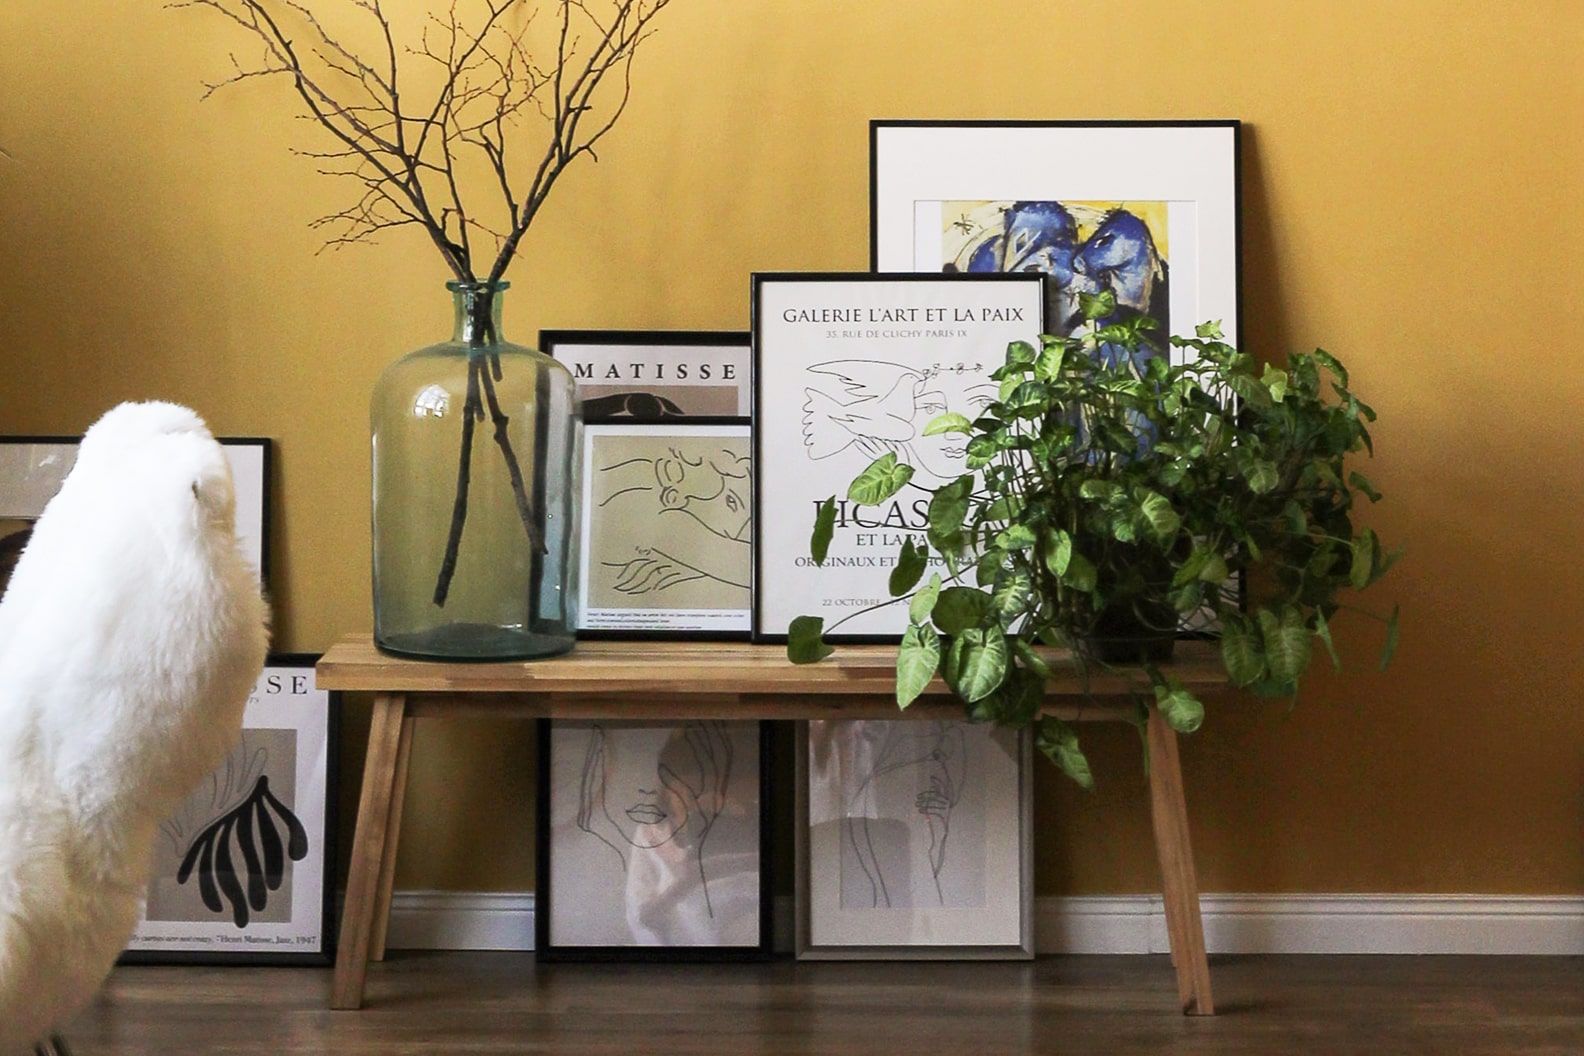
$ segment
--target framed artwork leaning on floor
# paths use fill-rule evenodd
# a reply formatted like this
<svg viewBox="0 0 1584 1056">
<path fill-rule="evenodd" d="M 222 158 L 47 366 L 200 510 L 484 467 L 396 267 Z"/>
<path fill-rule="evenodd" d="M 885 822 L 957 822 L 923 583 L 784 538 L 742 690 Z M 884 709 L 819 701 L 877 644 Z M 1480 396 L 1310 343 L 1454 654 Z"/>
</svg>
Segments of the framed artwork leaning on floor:
<svg viewBox="0 0 1584 1056">
<path fill-rule="evenodd" d="M 1033 957 L 1031 824 L 1031 735 L 965 720 L 816 720 L 799 725 L 797 757 L 797 956 L 804 959 L 1024 959 Z"/>
<path fill-rule="evenodd" d="M 542 960 L 746 960 L 767 957 L 770 947 L 768 722 L 708 720 L 675 722 L 544 720 L 539 723 L 538 869 L 541 880 L 536 902 L 536 954 Z"/>
<path fill-rule="evenodd" d="M 277 654 L 270 657 L 246 706 L 240 742 L 156 832 L 153 865 L 145 912 L 122 960 L 127 963 L 327 965 L 334 957 L 333 894 L 339 695 L 315 688 L 313 655 Z"/>
<path fill-rule="evenodd" d="M 61 487 L 75 462 L 81 438 L 72 436 L 0 436 L 0 594 L 29 535 L 31 526 Z M 263 438 L 219 438 L 232 472 L 236 497 L 236 529 L 246 558 L 260 574 L 261 582 L 268 588 L 269 485 L 273 442 Z"/>
</svg>

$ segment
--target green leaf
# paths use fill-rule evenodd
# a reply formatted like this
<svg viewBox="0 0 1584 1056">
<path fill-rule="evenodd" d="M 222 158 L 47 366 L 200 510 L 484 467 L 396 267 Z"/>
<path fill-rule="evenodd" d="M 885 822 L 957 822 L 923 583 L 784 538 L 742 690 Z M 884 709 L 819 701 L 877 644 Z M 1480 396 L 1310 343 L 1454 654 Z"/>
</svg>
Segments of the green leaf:
<svg viewBox="0 0 1584 1056">
<path fill-rule="evenodd" d="M 1064 345 L 1055 343 L 1045 345 L 1035 364 L 1034 371 L 1036 377 L 1048 382 L 1057 380 L 1060 375 L 1066 352 Z"/>
<path fill-rule="evenodd" d="M 813 555 L 815 565 L 825 564 L 825 555 L 830 553 L 831 537 L 836 534 L 836 496 L 832 495 L 814 509 L 814 534 L 809 537 L 809 553 Z"/>
<path fill-rule="evenodd" d="M 1077 736 L 1072 726 L 1059 719 L 1047 716 L 1040 721 L 1036 738 L 1036 747 L 1065 774 L 1082 788 L 1089 790 L 1095 786 L 1090 766 L 1079 744 Z"/>
<path fill-rule="evenodd" d="M 1224 582 L 1230 574 L 1225 558 L 1220 553 L 1210 553 L 1204 565 L 1198 573 L 1197 578 L 1202 582 L 1218 585 Z"/>
<path fill-rule="evenodd" d="M 1009 552 L 1026 549 L 1035 545 L 1036 539 L 1034 531 L 1025 525 L 1015 524 L 1000 532 L 993 543 L 997 548 Z"/>
<path fill-rule="evenodd" d="M 911 466 L 899 463 L 894 452 L 887 452 L 869 465 L 849 486 L 848 496 L 851 501 L 864 505 L 876 505 L 894 496 L 912 478 L 914 471 Z"/>
<path fill-rule="evenodd" d="M 971 721 L 992 723 L 1003 726 L 1022 727 L 1034 721 L 1039 715 L 1043 702 L 1043 684 L 1040 679 L 1025 670 L 1009 665 L 1002 682 L 995 690 L 968 707 L 967 712 Z"/>
<path fill-rule="evenodd" d="M 953 638 L 948 650 L 945 670 L 947 679 L 958 696 L 969 704 L 982 699 L 999 688 L 1006 674 L 1009 654 L 1006 638 L 1000 630 L 975 627 L 964 630 Z"/>
<path fill-rule="evenodd" d="M 1042 680 L 1052 678 L 1054 673 L 1046 661 L 1040 657 L 1032 645 L 1022 637 L 1010 636 L 1013 650 L 1022 661 L 1026 668 Z"/>
<path fill-rule="evenodd" d="M 933 436 L 948 433 L 972 434 L 973 430 L 972 422 L 963 415 L 955 412 L 947 412 L 936 417 L 927 424 L 923 432 L 923 436 Z"/>
<path fill-rule="evenodd" d="M 1394 606 L 1393 611 L 1387 622 L 1386 635 L 1379 666 L 1381 671 L 1386 671 L 1395 655 L 1399 641 L 1399 622 L 1400 606 Z"/>
<path fill-rule="evenodd" d="M 1347 370 L 1339 360 L 1323 349 L 1316 348 L 1312 354 L 1313 358 L 1327 368 L 1340 382 L 1344 388 L 1349 384 L 1349 376 Z"/>
<path fill-rule="evenodd" d="M 1340 659 L 1336 651 L 1328 623 L 1323 613 L 1317 610 L 1315 614 L 1315 622 L 1314 633 L 1322 642 L 1331 660 L 1334 670 L 1341 671 Z"/>
<path fill-rule="evenodd" d="M 1079 293 L 1079 306 L 1084 319 L 1091 322 L 1112 315 L 1116 309 L 1116 298 L 1114 293 L 1109 289 L 1093 295 L 1084 293 Z"/>
<path fill-rule="evenodd" d="M 1348 476 L 1348 481 L 1350 485 L 1365 493 L 1372 503 L 1380 501 L 1382 494 L 1374 488 L 1370 481 L 1362 474 L 1357 471 L 1351 471 Z"/>
<path fill-rule="evenodd" d="M 979 469 L 991 462 L 1000 450 L 993 436 L 981 434 L 973 437 L 966 446 L 966 463 L 969 469 Z"/>
<path fill-rule="evenodd" d="M 1288 373 L 1266 363 L 1261 381 L 1268 389 L 1273 401 L 1279 403 L 1283 402 L 1288 387 L 1289 379 Z"/>
<path fill-rule="evenodd" d="M 1195 333 L 1198 338 L 1209 340 L 1220 340 L 1224 337 L 1219 320 L 1215 321 L 1209 321 L 1199 324 L 1195 328 Z"/>
<path fill-rule="evenodd" d="M 1264 494 L 1274 489 L 1279 480 L 1277 468 L 1272 462 L 1262 459 L 1252 459 L 1245 471 L 1245 477 L 1251 490 L 1257 494 Z"/>
<path fill-rule="evenodd" d="M 1175 537 L 1181 525 L 1181 519 L 1168 499 L 1156 492 L 1145 489 L 1140 494 L 1140 510 L 1159 542 L 1169 542 Z"/>
<path fill-rule="evenodd" d="M 1068 569 L 1073 555 L 1073 538 L 1066 530 L 1057 529 L 1046 536 L 1043 557 L 1047 568 L 1058 577 L 1064 576 Z"/>
<path fill-rule="evenodd" d="M 1083 481 L 1079 488 L 1079 495 L 1084 498 L 1104 502 L 1115 501 L 1122 493 L 1121 485 L 1108 481 L 1093 479 Z"/>
<path fill-rule="evenodd" d="M 1352 560 L 1349 578 L 1351 585 L 1360 591 L 1370 584 L 1377 558 L 1378 541 L 1373 529 L 1366 529 L 1363 534 L 1352 543 Z"/>
<path fill-rule="evenodd" d="M 922 693 L 936 673 L 941 659 L 941 646 L 939 637 L 934 628 L 927 625 L 911 624 L 904 634 L 899 650 L 896 667 L 896 697 L 899 708 L 905 709 Z"/>
<path fill-rule="evenodd" d="M 1247 686 L 1259 681 L 1265 674 L 1265 662 L 1257 639 L 1241 619 L 1230 618 L 1225 621 L 1221 634 L 1221 650 L 1224 667 L 1235 685 Z"/>
<path fill-rule="evenodd" d="M 1018 494 L 1007 494 L 999 497 L 985 507 L 978 518 L 983 521 L 1007 521 L 1013 517 L 1022 509 L 1023 501 Z"/>
<path fill-rule="evenodd" d="M 1028 572 L 1020 568 L 1013 567 L 1002 570 L 998 576 L 992 594 L 992 606 L 1004 622 L 1011 620 L 1025 612 L 1032 593 L 1032 578 Z"/>
<path fill-rule="evenodd" d="M 1175 572 L 1171 584 L 1173 588 L 1181 588 L 1197 580 L 1211 557 L 1211 552 L 1203 547 L 1195 547 Z"/>
<path fill-rule="evenodd" d="M 993 584 L 1005 562 L 1006 557 L 1005 553 L 997 549 L 986 549 L 975 564 L 975 581 L 977 586 L 983 587 Z"/>
<path fill-rule="evenodd" d="M 952 586 L 941 591 L 933 609 L 932 617 L 936 627 L 944 634 L 955 635 L 970 629 L 983 627 L 988 621 L 993 608 L 991 595 L 982 590 L 964 586 Z"/>
<path fill-rule="evenodd" d="M 927 547 L 915 543 L 912 538 L 907 538 L 904 542 L 899 554 L 897 563 L 890 573 L 888 585 L 891 596 L 898 597 L 909 592 L 919 581 L 927 567 Z"/>
<path fill-rule="evenodd" d="M 955 537 L 961 530 L 968 511 L 973 479 L 972 475 L 964 475 L 938 489 L 930 501 L 927 514 L 932 540 L 944 541 Z"/>
<path fill-rule="evenodd" d="M 1078 591 L 1085 593 L 1092 593 L 1097 585 L 1098 577 L 1095 566 L 1081 554 L 1072 552 L 1066 571 L 1060 578 L 1067 585 Z"/>
<path fill-rule="evenodd" d="M 1024 341 L 1015 341 L 1008 344 L 1004 363 L 1010 367 L 1020 367 L 1032 365 L 1036 360 L 1038 354 L 1031 343 Z"/>
<path fill-rule="evenodd" d="M 939 573 L 933 573 L 927 583 L 916 592 L 909 605 L 909 618 L 912 623 L 923 623 L 930 618 L 941 592 L 942 582 Z"/>
<path fill-rule="evenodd" d="M 822 660 L 833 652 L 833 648 L 822 640 L 824 621 L 823 617 L 807 616 L 798 616 L 791 621 L 788 631 L 787 656 L 793 664 L 807 664 Z"/>
<path fill-rule="evenodd" d="M 1262 610 L 1258 613 L 1270 677 L 1275 681 L 1296 683 L 1307 668 L 1311 653 L 1311 633 L 1298 609 L 1290 607 L 1283 611 L 1279 618 L 1269 610 Z"/>
<path fill-rule="evenodd" d="M 1186 734 L 1196 731 L 1202 723 L 1204 716 L 1203 704 L 1175 679 L 1168 678 L 1154 686 L 1157 707 L 1173 730 Z"/>
</svg>

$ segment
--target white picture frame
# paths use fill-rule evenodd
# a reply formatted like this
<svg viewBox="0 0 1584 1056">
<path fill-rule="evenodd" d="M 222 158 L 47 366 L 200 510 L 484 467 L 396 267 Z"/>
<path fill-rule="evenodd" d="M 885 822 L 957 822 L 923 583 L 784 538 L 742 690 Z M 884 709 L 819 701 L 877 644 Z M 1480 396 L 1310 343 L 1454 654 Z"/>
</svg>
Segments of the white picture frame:
<svg viewBox="0 0 1584 1056">
<path fill-rule="evenodd" d="M 796 755 L 796 957 L 809 960 L 936 959 L 1029 959 L 1033 957 L 1032 815 L 1032 738 L 1028 730 L 1015 731 L 966 721 L 898 720 L 814 720 L 799 724 Z"/>
</svg>

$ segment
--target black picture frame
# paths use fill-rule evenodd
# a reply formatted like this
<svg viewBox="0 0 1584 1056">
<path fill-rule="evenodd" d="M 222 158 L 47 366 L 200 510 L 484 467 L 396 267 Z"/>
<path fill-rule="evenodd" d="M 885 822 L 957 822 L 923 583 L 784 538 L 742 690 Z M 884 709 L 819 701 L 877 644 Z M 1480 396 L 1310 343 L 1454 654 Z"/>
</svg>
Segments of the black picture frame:
<svg viewBox="0 0 1584 1056">
<path fill-rule="evenodd" d="M 266 437 L 243 436 L 239 437 L 215 437 L 223 446 L 242 447 L 257 447 L 262 450 L 261 479 L 260 561 L 259 566 L 260 581 L 267 595 L 271 592 L 270 572 L 271 568 L 272 498 L 274 467 L 274 440 Z M 55 434 L 13 434 L 0 436 L 0 445 L 17 446 L 43 444 L 80 445 L 83 435 Z"/>
<path fill-rule="evenodd" d="M 1234 267 L 1236 333 L 1241 341 L 1244 334 L 1242 161 L 1243 151 L 1243 121 L 1233 118 L 1205 118 L 1195 119 L 871 119 L 869 126 L 870 269 L 879 272 L 878 203 L 878 144 L 881 131 L 886 128 L 991 128 L 1010 129 L 1023 128 L 1046 129 L 1079 128 L 1131 129 L 1166 128 L 1227 128 L 1232 134 L 1234 241 L 1233 247 Z"/>
<path fill-rule="evenodd" d="M 719 630 L 668 627 L 638 628 L 577 628 L 576 636 L 579 640 L 642 641 L 747 642 L 752 638 L 751 620 L 752 600 L 756 595 L 754 582 L 750 579 L 750 627 L 742 630 Z M 584 423 L 595 427 L 673 428 L 681 434 L 693 429 L 724 426 L 740 427 L 748 430 L 752 453 L 752 418 L 745 416 L 705 416 L 699 415 L 650 420 L 619 418 Z M 587 542 L 594 529 L 595 510 L 584 510 L 580 534 L 580 562 L 587 554 Z M 585 578 L 583 608 L 587 608 L 589 585 Z M 750 576 L 753 572 L 753 551 L 750 543 Z M 756 531 L 757 518 L 749 527 Z M 754 462 L 750 454 L 750 474 Z"/>
<path fill-rule="evenodd" d="M 339 932 L 336 892 L 340 773 L 339 750 L 342 714 L 342 692 L 327 690 L 325 797 L 323 823 L 323 847 L 321 921 L 321 949 L 310 952 L 280 952 L 250 951 L 228 952 L 204 951 L 126 950 L 120 956 L 117 963 L 123 965 L 219 966 L 224 967 L 329 967 L 335 963 Z M 296 652 L 269 653 L 265 666 L 300 668 L 313 672 L 323 654 Z"/>
<path fill-rule="evenodd" d="M 773 758 L 771 721 L 757 721 L 759 758 L 759 943 L 755 946 L 555 946 L 551 941 L 551 919 L 554 903 L 552 863 L 553 848 L 552 817 L 552 730 L 555 719 L 537 719 L 536 886 L 534 914 L 536 960 L 543 963 L 612 962 L 644 963 L 759 962 L 773 957 L 773 879 L 775 872 L 775 843 L 772 837 L 771 803 Z"/>
<path fill-rule="evenodd" d="M 763 284 L 781 281 L 891 283 L 895 282 L 966 283 L 1025 283 L 1036 280 L 1043 288 L 1045 277 L 1034 273 L 974 273 L 944 274 L 937 272 L 757 272 L 752 275 L 751 331 L 753 344 L 753 383 L 752 478 L 754 502 L 753 518 L 756 529 L 764 523 L 764 486 L 762 476 L 765 436 L 760 420 L 765 401 L 761 363 L 763 314 L 761 308 Z M 764 621 L 763 532 L 756 530 L 753 541 L 753 599 L 752 642 L 783 645 L 789 639 L 785 631 L 766 628 Z M 824 640 L 833 644 L 898 644 L 903 634 L 842 633 L 826 634 Z M 1048 322 L 1042 294 L 1038 332 L 1045 332 Z M 839 490 L 846 482 L 832 482 Z"/>
<path fill-rule="evenodd" d="M 578 345 L 631 345 L 641 347 L 674 348 L 687 346 L 721 348 L 740 348 L 747 352 L 751 343 L 751 334 L 747 331 L 723 330 L 568 329 L 546 328 L 539 332 L 539 350 L 553 358 L 564 361 L 567 356 L 558 354 L 557 349 Z M 599 424 L 629 422 L 671 422 L 709 418 L 720 419 L 736 416 L 723 414 L 703 415 L 686 414 L 666 417 L 622 417 L 590 411 L 584 402 L 584 420 L 586 424 Z M 752 410 L 745 408 L 742 417 L 748 417 Z"/>
<path fill-rule="evenodd" d="M 871 119 L 869 126 L 870 268 L 879 273 L 880 240 L 879 235 L 879 142 L 882 131 L 889 128 L 1065 129 L 1225 129 L 1231 132 L 1231 177 L 1234 331 L 1240 344 L 1246 340 L 1244 326 L 1244 228 L 1242 182 L 1244 142 L 1242 120 L 1234 118 L 1196 118 L 1192 119 Z M 1211 640 L 1219 638 L 1219 630 L 1209 629 L 1198 631 L 1182 631 L 1178 637 L 1187 640 Z M 1237 579 L 1241 606 L 1246 610 L 1248 603 L 1247 576 L 1239 572 Z"/>
</svg>

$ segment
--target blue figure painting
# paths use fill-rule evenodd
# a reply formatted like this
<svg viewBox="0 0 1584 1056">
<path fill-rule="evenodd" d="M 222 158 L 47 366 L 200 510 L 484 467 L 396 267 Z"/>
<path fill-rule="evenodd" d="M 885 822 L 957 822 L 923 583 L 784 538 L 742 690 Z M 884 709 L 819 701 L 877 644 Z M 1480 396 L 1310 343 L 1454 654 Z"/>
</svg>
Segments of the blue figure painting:
<svg viewBox="0 0 1584 1056">
<path fill-rule="evenodd" d="M 1080 324 L 1079 295 L 1111 291 L 1116 298 L 1117 312 L 1106 324 L 1146 315 L 1157 323 L 1150 341 L 1130 356 L 1140 370 L 1147 359 L 1164 353 L 1169 327 L 1169 285 L 1165 239 L 1167 202 L 1018 201 L 1008 202 L 946 203 L 945 272 L 1040 272 L 1050 276 L 1050 328 L 1066 336 Z M 1124 349 L 1103 346 L 1101 357 L 1126 356 Z"/>
</svg>

